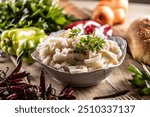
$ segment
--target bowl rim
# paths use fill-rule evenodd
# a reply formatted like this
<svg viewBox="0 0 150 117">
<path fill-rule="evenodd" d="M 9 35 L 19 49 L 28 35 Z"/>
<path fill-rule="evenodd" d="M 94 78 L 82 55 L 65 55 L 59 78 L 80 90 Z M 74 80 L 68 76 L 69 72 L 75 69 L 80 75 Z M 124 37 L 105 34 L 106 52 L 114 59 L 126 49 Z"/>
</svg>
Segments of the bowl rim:
<svg viewBox="0 0 150 117">
<path fill-rule="evenodd" d="M 115 39 L 114 38 L 122 41 L 124 45 L 124 49 L 123 47 L 124 51 L 124 52 L 121 57 L 118 64 L 116 65 L 115 65 L 108 67 L 103 68 L 94 70 L 92 71 L 86 72 L 76 73 L 72 73 L 64 71 L 61 71 L 54 68 L 54 67 L 43 64 L 40 60 L 38 56 L 38 58 L 34 55 L 38 54 L 37 50 L 34 51 L 31 55 L 31 56 L 35 61 L 39 63 L 45 67 L 47 67 L 55 71 L 60 73 L 74 75 L 79 74 L 83 74 L 94 73 L 100 71 L 111 69 L 117 67 L 121 65 L 125 58 L 127 49 L 127 43 L 123 38 L 119 37 L 115 37 L 111 36 L 113 37 L 108 37 L 109 40 Z M 119 43 L 116 41 L 115 41 L 115 42 Z"/>
</svg>

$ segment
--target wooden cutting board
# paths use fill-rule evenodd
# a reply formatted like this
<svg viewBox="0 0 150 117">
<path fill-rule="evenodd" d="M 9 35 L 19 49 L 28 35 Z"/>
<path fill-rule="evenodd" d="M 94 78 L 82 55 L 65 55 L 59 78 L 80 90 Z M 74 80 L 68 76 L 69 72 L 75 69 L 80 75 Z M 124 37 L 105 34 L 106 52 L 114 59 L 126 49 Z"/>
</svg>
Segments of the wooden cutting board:
<svg viewBox="0 0 150 117">
<path fill-rule="evenodd" d="M 122 65 L 115 69 L 109 77 L 108 77 L 103 81 L 99 83 L 95 86 L 83 88 L 74 88 L 74 95 L 75 95 L 77 99 L 82 100 L 91 100 L 95 97 L 103 96 L 117 93 L 121 91 L 128 90 L 131 92 L 125 94 L 124 95 L 113 98 L 109 98 L 112 99 L 135 99 L 140 99 L 138 95 L 135 93 L 133 88 L 129 82 L 128 80 L 131 78 L 131 74 L 129 73 L 128 68 L 129 64 L 131 63 L 140 68 L 141 68 L 141 65 L 137 62 L 127 53 L 125 60 Z M 66 11 L 68 13 L 74 15 L 79 18 L 82 19 L 84 19 L 88 17 L 83 11 L 75 6 L 68 0 L 61 0 L 60 3 L 61 7 L 63 7 Z M 39 84 L 40 71 L 43 69 L 38 63 L 34 63 L 33 65 L 29 65 L 23 64 L 23 69 L 31 73 L 32 76 L 30 80 L 32 84 Z M 52 88 L 53 86 L 57 91 L 57 93 L 65 86 L 60 83 L 60 82 L 55 80 L 52 76 L 49 76 L 46 72 L 46 80 L 47 86 L 50 82 L 52 84 Z M 114 27 L 113 26 L 115 36 L 120 36 L 124 38 L 126 38 L 126 27 L 118 26 Z M 150 99 L 149 97 L 145 97 L 149 99 Z"/>
</svg>

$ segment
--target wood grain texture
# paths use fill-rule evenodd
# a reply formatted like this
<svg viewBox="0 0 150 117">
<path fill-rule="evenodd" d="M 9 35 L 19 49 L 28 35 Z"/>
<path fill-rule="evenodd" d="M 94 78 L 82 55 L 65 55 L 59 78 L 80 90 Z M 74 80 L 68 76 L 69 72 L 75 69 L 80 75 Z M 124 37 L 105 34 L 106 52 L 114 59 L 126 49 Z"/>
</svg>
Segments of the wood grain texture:
<svg viewBox="0 0 150 117">
<path fill-rule="evenodd" d="M 71 1 L 69 0 L 60 0 L 60 8 L 61 6 L 64 10 L 65 12 L 66 10 L 67 14 L 72 15 L 79 19 L 85 19 L 89 16 L 88 15 L 84 13 L 85 12 L 77 7 L 78 6 L 73 5 Z"/>
</svg>

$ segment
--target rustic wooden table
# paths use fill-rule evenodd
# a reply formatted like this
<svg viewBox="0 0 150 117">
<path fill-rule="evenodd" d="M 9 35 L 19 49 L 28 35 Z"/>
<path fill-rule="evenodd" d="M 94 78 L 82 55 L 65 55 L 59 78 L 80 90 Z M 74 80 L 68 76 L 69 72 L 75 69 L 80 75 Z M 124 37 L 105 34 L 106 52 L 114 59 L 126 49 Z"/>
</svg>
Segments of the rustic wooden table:
<svg viewBox="0 0 150 117">
<path fill-rule="evenodd" d="M 106 95 L 114 94 L 118 92 L 126 90 L 130 90 L 130 92 L 121 96 L 114 98 L 111 99 L 132 99 L 130 100 L 137 99 L 150 99 L 150 97 L 140 97 L 135 93 L 133 88 L 129 82 L 128 80 L 131 78 L 131 74 L 128 71 L 128 67 L 130 63 L 131 63 L 140 68 L 141 68 L 141 65 L 139 63 L 132 59 L 132 58 L 128 53 L 126 57 L 126 58 L 122 65 L 114 70 L 112 74 L 103 81 L 99 83 L 96 86 L 84 88 L 74 88 L 74 95 L 78 98 L 76 99 L 83 100 L 87 99 L 89 100 L 93 99 L 93 97 L 105 96 Z M 125 23 L 125 24 L 114 27 L 117 29 L 122 29 L 120 30 L 127 29 L 124 27 L 128 27 L 128 25 L 134 20 L 139 17 L 146 16 L 150 15 L 150 5 L 142 4 L 137 4 L 133 3 L 129 5 L 128 19 Z M 23 64 L 23 69 L 31 73 L 32 77 L 30 78 L 30 82 L 34 84 L 40 83 L 39 82 L 40 72 L 42 69 L 42 67 L 37 63 L 33 63 L 35 64 L 29 65 Z M 95 7 L 98 3 L 98 1 L 78 1 L 72 0 L 70 3 L 75 5 L 80 8 L 76 11 L 81 11 L 85 13 L 90 15 L 91 12 Z M 6 70 L 6 67 L 9 67 L 9 71 L 13 70 L 15 66 L 15 60 L 11 57 L 7 56 L 4 58 L 0 57 L 0 69 Z M 46 74 L 46 84 L 51 83 L 54 88 L 59 92 L 64 86 L 60 82 L 55 80 L 53 77 Z M 123 35 L 119 32 L 117 31 L 117 33 L 115 32 L 114 31 L 115 35 Z M 81 16 L 84 15 L 78 12 L 74 15 L 79 15 Z M 73 11 L 69 11 L 69 13 L 73 13 L 74 14 Z M 64 0 L 63 0 L 63 4 L 65 3 Z M 125 36 L 125 35 L 122 36 L 126 37 Z"/>
</svg>

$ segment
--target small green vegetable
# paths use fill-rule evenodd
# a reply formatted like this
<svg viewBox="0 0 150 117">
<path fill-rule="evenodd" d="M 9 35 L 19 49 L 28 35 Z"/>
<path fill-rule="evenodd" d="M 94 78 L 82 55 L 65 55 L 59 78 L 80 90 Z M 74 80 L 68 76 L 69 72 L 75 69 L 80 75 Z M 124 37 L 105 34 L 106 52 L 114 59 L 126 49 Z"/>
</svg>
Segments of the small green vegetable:
<svg viewBox="0 0 150 117">
<path fill-rule="evenodd" d="M 0 42 L 0 46 L 3 52 L 7 53 L 11 55 L 15 55 L 20 58 L 22 58 L 25 62 L 30 63 L 34 62 L 33 61 L 32 57 L 31 59 L 31 54 L 35 49 L 38 44 L 39 43 L 43 41 L 47 36 L 44 32 L 44 31 L 38 28 L 32 27 L 28 28 L 24 28 L 18 29 L 7 30 L 2 33 Z"/>
<path fill-rule="evenodd" d="M 146 95 L 150 95 L 150 74 L 148 70 L 146 69 L 145 71 L 143 70 L 140 71 L 139 69 L 132 65 L 131 66 L 130 65 L 128 69 L 132 74 L 133 72 L 132 79 L 130 81 L 133 85 L 137 87 L 142 94 Z"/>
</svg>

